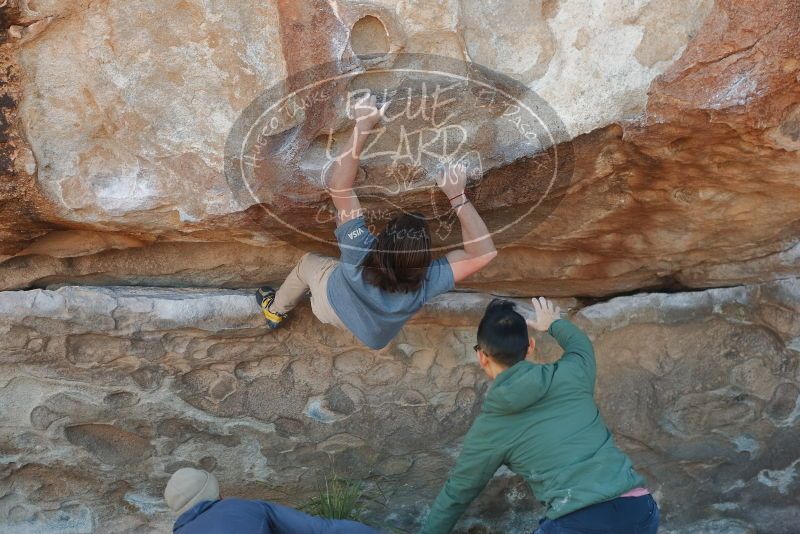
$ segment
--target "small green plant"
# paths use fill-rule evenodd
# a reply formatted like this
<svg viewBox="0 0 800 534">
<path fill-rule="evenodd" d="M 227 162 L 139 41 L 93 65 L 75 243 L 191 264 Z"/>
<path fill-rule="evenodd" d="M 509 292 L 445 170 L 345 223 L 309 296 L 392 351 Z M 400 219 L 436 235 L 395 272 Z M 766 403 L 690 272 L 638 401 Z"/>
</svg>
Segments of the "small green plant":
<svg viewBox="0 0 800 534">
<path fill-rule="evenodd" d="M 341 479 L 334 473 L 330 478 L 326 476 L 324 486 L 320 490 L 320 494 L 312 498 L 303 506 L 303 510 L 310 514 L 330 519 L 340 519 L 358 521 L 362 515 L 364 490 L 360 482 Z"/>
</svg>

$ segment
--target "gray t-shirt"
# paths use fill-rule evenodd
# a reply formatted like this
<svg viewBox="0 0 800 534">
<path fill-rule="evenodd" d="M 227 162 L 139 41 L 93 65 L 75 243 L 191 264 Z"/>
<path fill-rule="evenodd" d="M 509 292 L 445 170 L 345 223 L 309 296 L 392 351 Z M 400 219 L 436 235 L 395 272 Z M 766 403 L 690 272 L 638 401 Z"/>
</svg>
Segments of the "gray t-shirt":
<svg viewBox="0 0 800 534">
<path fill-rule="evenodd" d="M 373 349 L 382 349 L 395 337 L 407 320 L 417 312 L 427 301 L 454 288 L 455 284 L 452 269 L 447 259 L 443 257 L 433 261 L 419 290 L 408 293 L 397 292 L 390 293 L 372 285 L 363 279 L 361 265 L 366 256 L 370 253 L 377 239 L 369 231 L 362 216 L 340 225 L 335 232 L 341 253 L 341 261 L 329 278 L 327 290 L 329 302 L 340 319 L 364 344 Z"/>
</svg>

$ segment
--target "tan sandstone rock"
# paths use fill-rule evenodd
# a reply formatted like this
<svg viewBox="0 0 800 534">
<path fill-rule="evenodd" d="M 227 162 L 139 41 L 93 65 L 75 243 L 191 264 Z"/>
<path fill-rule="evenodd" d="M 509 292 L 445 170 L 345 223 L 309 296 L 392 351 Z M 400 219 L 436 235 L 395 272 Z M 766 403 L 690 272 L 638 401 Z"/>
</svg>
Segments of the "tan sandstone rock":
<svg viewBox="0 0 800 534">
<path fill-rule="evenodd" d="M 237 117 L 258 94 L 287 76 L 327 60 L 342 68 L 359 63 L 352 51 L 432 53 L 477 62 L 521 81 L 542 96 L 561 118 L 575 157 L 571 184 L 553 193 L 559 207 L 529 234 L 498 239 L 507 247 L 494 265 L 467 285 L 517 294 L 602 295 L 648 287 L 702 287 L 764 280 L 798 273 L 799 169 L 797 133 L 800 50 L 797 0 L 746 2 L 692 0 L 646 4 L 581 2 L 448 2 L 432 5 L 409 0 L 376 2 L 276 1 L 252 5 L 221 1 L 104 2 L 18 3 L 10 22 L 23 27 L 46 20 L 30 38 L 2 43 L 9 81 L 4 109 L 9 116 L 4 185 L 0 193 L 0 288 L 10 289 L 81 280 L 87 283 L 143 277 L 160 284 L 210 285 L 222 275 L 228 285 L 250 286 L 285 275 L 295 257 L 271 258 L 270 248 L 281 238 L 305 249 L 332 250 L 264 219 L 232 193 L 223 173 L 224 140 Z M 329 204 L 318 184 L 320 133 L 325 127 L 346 128 L 340 103 L 316 108 L 299 120 L 300 135 L 285 155 L 272 161 L 262 184 L 283 219 L 315 236 L 330 240 L 331 224 L 312 221 Z M 484 161 L 484 185 L 475 202 L 495 228 L 515 211 L 527 209 L 530 193 L 526 180 L 537 160 L 528 158 L 519 137 L 499 119 L 478 114 L 466 105 L 455 109 Z M 52 243 L 64 230 L 122 235 L 150 245 L 119 254 L 119 239 L 97 237 L 109 250 L 78 247 L 82 262 L 64 262 L 36 238 Z M 178 277 L 170 257 L 160 255 L 162 244 L 172 242 L 196 258 L 207 248 L 241 249 L 240 242 L 254 247 L 243 255 L 227 254 L 213 273 L 186 260 Z M 431 205 L 426 192 L 396 196 L 379 195 L 375 204 L 398 203 L 407 210 Z M 387 181 L 384 168 L 367 163 L 363 184 Z M 134 273 L 126 258 L 142 258 Z M 431 183 L 425 168 L 419 184 Z"/>
</svg>

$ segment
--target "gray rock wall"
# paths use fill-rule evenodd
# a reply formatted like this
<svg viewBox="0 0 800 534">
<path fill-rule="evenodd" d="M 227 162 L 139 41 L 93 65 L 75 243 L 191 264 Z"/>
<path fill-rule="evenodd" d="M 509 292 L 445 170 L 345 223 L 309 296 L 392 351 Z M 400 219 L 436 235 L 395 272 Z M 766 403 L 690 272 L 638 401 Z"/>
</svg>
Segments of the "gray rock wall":
<svg viewBox="0 0 800 534">
<path fill-rule="evenodd" d="M 462 293 L 447 295 L 426 308 L 389 347 L 376 353 L 361 348 L 353 337 L 317 323 L 305 306 L 282 331 L 266 331 L 249 291 L 66 287 L 53 291 L 0 292 L 0 526 L 0 531 L 40 533 L 166 532 L 171 520 L 160 496 L 170 472 L 189 464 L 213 471 L 221 479 L 224 493 L 301 504 L 331 471 L 364 481 L 373 501 L 367 515 L 373 524 L 415 530 L 457 456 L 460 440 L 478 410 L 487 384 L 473 360 L 475 328 L 488 296 Z M 800 516 L 797 499 L 800 458 L 800 369 L 800 280 L 787 280 L 768 284 L 688 293 L 638 295 L 582 307 L 575 301 L 564 301 L 597 344 L 598 394 L 603 412 L 620 445 L 632 455 L 662 505 L 665 532 L 795 532 Z M 502 469 L 465 517 L 459 528 L 473 532 L 528 532 L 540 511 L 525 485 Z M 558 356 L 554 342 L 544 335 L 539 344 L 542 360 Z"/>
</svg>

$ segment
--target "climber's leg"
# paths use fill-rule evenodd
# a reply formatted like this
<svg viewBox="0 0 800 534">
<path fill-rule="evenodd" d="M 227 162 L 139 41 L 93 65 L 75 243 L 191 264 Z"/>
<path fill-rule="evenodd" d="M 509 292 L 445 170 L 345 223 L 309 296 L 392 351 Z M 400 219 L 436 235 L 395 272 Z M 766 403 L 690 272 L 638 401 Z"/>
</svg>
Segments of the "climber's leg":
<svg viewBox="0 0 800 534">
<path fill-rule="evenodd" d="M 277 292 L 271 288 L 265 287 L 258 290 L 256 297 L 270 327 L 277 328 L 291 310 L 310 292 L 312 311 L 317 318 L 324 323 L 329 324 L 342 328 L 346 328 L 337 315 L 330 304 L 327 294 L 327 285 L 329 277 L 339 263 L 337 259 L 313 253 L 306 253 L 290 273 Z"/>
<path fill-rule="evenodd" d="M 339 263 L 337 259 L 313 253 L 307 253 L 301 259 L 278 290 L 268 308 L 269 313 L 279 315 L 278 322 L 305 297 L 310 290 L 312 311 L 322 322 L 345 328 L 331 306 L 327 296 L 327 286 L 328 278 Z M 271 317 L 267 316 L 268 320 L 275 322 Z"/>
<path fill-rule="evenodd" d="M 269 328 L 276 329 L 286 317 L 289 311 L 295 307 L 306 295 L 309 291 L 314 271 L 318 268 L 318 255 L 309 253 L 304 255 L 298 263 L 289 274 L 277 292 L 271 287 L 261 287 L 256 294 L 256 299 L 267 321 Z"/>
<path fill-rule="evenodd" d="M 311 307 L 314 314 L 321 322 L 335 326 L 342 329 L 346 329 L 346 327 L 336 313 L 332 306 L 328 297 L 328 280 L 335 269 L 339 264 L 339 260 L 325 257 L 319 264 L 319 268 L 310 280 L 311 300 Z"/>
<path fill-rule="evenodd" d="M 302 257 L 298 263 L 289 274 L 278 290 L 272 303 L 269 308 L 274 313 L 285 314 L 292 310 L 308 293 L 311 285 L 310 281 L 313 276 L 315 271 L 320 267 L 320 260 L 324 257 L 311 253 L 307 253 Z"/>
<path fill-rule="evenodd" d="M 268 326 L 272 329 L 278 328 L 283 320 L 286 318 L 286 314 L 271 312 L 270 307 L 274 301 L 276 292 L 272 287 L 266 286 L 258 289 L 256 293 L 256 300 L 261 310 L 267 321 Z"/>
</svg>

